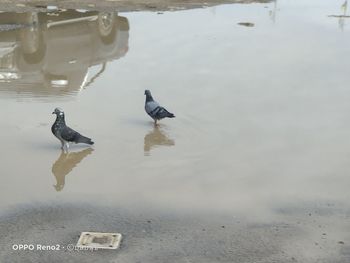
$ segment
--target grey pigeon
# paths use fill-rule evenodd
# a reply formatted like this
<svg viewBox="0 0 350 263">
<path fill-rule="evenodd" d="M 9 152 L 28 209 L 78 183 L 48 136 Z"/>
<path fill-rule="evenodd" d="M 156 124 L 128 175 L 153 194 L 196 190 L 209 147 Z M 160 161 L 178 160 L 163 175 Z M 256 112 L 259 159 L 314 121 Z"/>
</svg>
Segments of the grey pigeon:
<svg viewBox="0 0 350 263">
<path fill-rule="evenodd" d="M 59 108 L 56 108 L 52 114 L 56 114 L 56 120 L 54 124 L 52 125 L 51 130 L 54 135 L 59 139 L 62 145 L 62 149 L 68 151 L 69 145 L 69 143 L 83 143 L 91 145 L 95 144 L 94 143 L 91 139 L 86 137 L 75 131 L 67 126 L 65 120 L 65 116 L 63 110 Z"/>
<path fill-rule="evenodd" d="M 155 125 L 159 119 L 160 120 L 164 118 L 173 118 L 176 116 L 172 113 L 171 113 L 168 111 L 163 107 L 159 105 L 159 103 L 154 100 L 149 90 L 145 90 L 146 99 L 145 104 L 145 110 L 148 115 L 155 121 Z"/>
</svg>

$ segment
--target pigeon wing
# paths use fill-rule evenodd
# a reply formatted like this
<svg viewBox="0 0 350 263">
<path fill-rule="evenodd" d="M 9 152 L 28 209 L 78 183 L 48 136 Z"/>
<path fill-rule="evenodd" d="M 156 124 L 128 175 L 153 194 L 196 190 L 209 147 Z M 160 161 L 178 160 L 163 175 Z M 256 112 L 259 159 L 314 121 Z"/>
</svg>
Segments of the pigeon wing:
<svg viewBox="0 0 350 263">
<path fill-rule="evenodd" d="M 145 105 L 145 111 L 152 117 L 153 117 L 155 112 L 156 112 L 156 109 L 160 107 L 159 103 L 158 103 L 155 101 L 149 101 L 151 102 L 147 102 Z"/>
<path fill-rule="evenodd" d="M 95 143 L 89 138 L 84 136 L 70 128 L 66 126 L 62 131 L 61 134 L 62 139 L 63 139 L 69 142 L 82 143 L 93 145 Z"/>
<path fill-rule="evenodd" d="M 171 113 L 164 108 L 163 107 L 159 107 L 159 108 L 155 115 L 156 118 L 161 119 L 168 117 L 170 118 L 174 117 L 174 114 Z"/>
<path fill-rule="evenodd" d="M 63 130 L 62 128 L 61 134 L 61 138 L 65 140 L 66 141 L 71 142 L 75 142 L 81 135 L 77 132 L 70 128 L 66 126 Z"/>
</svg>

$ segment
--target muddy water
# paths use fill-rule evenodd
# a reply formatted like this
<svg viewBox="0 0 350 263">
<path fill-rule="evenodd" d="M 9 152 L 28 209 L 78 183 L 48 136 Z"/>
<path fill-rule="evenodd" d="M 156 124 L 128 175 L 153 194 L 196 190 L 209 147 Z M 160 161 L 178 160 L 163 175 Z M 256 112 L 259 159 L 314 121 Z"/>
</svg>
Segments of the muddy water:
<svg viewBox="0 0 350 263">
<path fill-rule="evenodd" d="M 349 70 L 350 66 L 350 26 L 347 18 L 328 16 L 348 14 L 344 1 L 280 1 L 268 4 L 227 5 L 204 9 L 176 12 L 154 13 L 149 12 L 110 14 L 94 12 L 27 13 L 16 16 L 12 13 L 0 13 L 0 21 L 5 27 L 0 33 L 0 54 L 1 164 L 0 205 L 1 209 L 40 202 L 86 202 L 99 205 L 152 208 L 164 211 L 184 211 L 201 212 L 213 215 L 240 215 L 259 222 L 274 222 L 287 214 L 289 220 L 303 220 L 315 212 L 332 208 L 332 222 L 337 222 L 338 228 L 334 229 L 334 240 L 349 238 L 341 235 L 347 222 L 344 212 L 349 210 L 350 110 Z M 95 143 L 92 149 L 81 146 L 72 146 L 69 154 L 61 153 L 59 141 L 52 136 L 50 128 L 55 118 L 51 113 L 56 106 L 65 109 L 67 124 L 85 135 L 92 137 Z M 150 89 L 157 100 L 175 114 L 177 118 L 161 121 L 157 128 L 143 110 L 145 89 Z M 21 24 L 20 28 L 8 29 L 11 24 Z"/>
</svg>

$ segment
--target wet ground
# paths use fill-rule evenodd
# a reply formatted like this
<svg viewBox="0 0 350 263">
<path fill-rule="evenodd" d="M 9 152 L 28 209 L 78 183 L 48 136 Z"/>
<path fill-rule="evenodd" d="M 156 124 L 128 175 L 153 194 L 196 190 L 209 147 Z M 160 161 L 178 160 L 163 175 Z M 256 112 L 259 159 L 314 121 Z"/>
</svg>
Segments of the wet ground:
<svg viewBox="0 0 350 263">
<path fill-rule="evenodd" d="M 348 187 L 350 115 L 349 67 L 350 37 L 347 16 L 347 3 L 343 1 L 285 1 L 260 4 L 236 4 L 174 12 L 111 12 L 76 10 L 16 13 L 0 12 L 0 141 L 4 150 L 1 157 L 0 214 L 0 262 L 12 262 L 350 262 L 350 256 L 350 208 Z M 61 151 L 59 142 L 49 131 L 55 117 L 51 113 L 55 107 L 64 108 L 68 125 L 96 141 L 94 147 L 72 146 L 69 154 Z M 76 243 L 81 231 L 119 232 L 124 235 L 121 249 L 117 251 L 66 251 L 65 246 Z M 176 118 L 162 121 L 156 128 L 143 110 L 145 89 L 150 89 L 155 98 L 176 114 Z M 61 245 L 61 251 L 13 251 L 12 244 L 30 244 Z"/>
</svg>

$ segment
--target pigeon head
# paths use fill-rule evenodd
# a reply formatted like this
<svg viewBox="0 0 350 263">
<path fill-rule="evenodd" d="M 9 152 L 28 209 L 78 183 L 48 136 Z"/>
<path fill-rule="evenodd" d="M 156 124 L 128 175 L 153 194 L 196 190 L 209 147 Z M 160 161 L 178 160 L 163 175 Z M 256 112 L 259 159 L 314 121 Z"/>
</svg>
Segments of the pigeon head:
<svg viewBox="0 0 350 263">
<path fill-rule="evenodd" d="M 145 90 L 145 93 L 144 93 L 146 96 L 146 102 L 151 101 L 153 101 L 153 98 L 151 94 L 150 90 Z"/>
<path fill-rule="evenodd" d="M 64 114 L 63 110 L 59 108 L 55 108 L 55 109 L 52 113 L 52 114 L 56 114 L 58 116 L 63 116 Z"/>
</svg>

